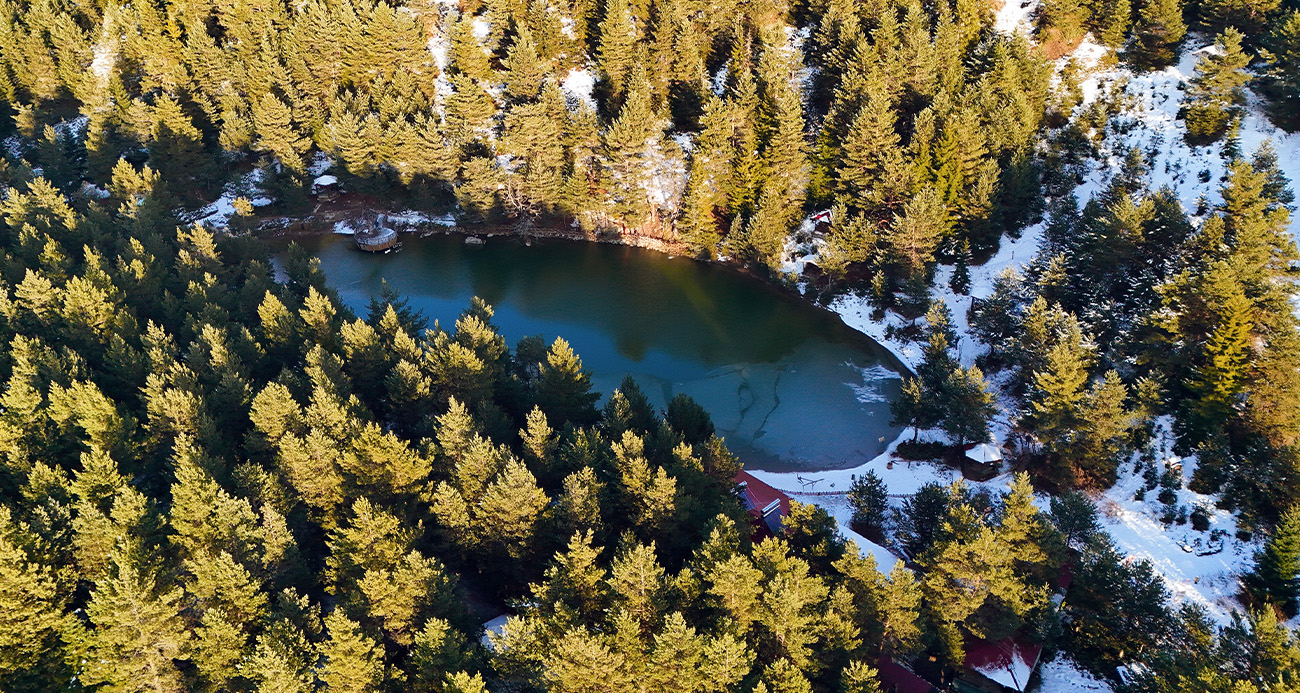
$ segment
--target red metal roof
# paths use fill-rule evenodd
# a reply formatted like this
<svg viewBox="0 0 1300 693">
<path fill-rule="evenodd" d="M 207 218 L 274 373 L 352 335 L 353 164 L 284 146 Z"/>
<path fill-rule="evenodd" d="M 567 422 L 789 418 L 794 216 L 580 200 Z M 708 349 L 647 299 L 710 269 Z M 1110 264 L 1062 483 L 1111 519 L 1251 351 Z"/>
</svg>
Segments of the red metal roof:
<svg viewBox="0 0 1300 693">
<path fill-rule="evenodd" d="M 881 690 L 887 693 L 928 693 L 936 687 L 905 667 L 894 662 L 888 655 L 881 657 L 878 662 L 878 675 L 881 685 Z"/>
<path fill-rule="evenodd" d="M 974 671 L 1012 690 L 1024 691 L 1037 664 L 1043 648 L 1042 643 L 1027 644 L 1015 638 L 1006 638 L 995 643 L 971 637 L 966 644 L 966 657 L 964 663 L 966 670 Z"/>
<path fill-rule="evenodd" d="M 740 470 L 734 480 L 740 488 L 740 497 L 747 510 L 755 520 L 757 525 L 764 527 L 774 536 L 782 529 L 782 520 L 790 511 L 790 499 L 786 494 L 763 482 L 744 470 Z"/>
</svg>

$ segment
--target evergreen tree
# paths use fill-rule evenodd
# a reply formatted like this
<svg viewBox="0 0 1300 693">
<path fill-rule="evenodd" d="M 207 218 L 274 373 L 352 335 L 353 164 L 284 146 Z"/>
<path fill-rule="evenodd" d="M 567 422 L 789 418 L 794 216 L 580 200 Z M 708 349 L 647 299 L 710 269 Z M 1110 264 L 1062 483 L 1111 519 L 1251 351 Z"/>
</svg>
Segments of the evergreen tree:
<svg viewBox="0 0 1300 693">
<path fill-rule="evenodd" d="M 609 84 L 609 89 L 614 105 L 621 104 L 636 55 L 636 45 L 639 38 L 630 13 L 628 0 L 607 0 L 604 5 L 604 16 L 599 27 L 599 45 L 597 53 L 597 61 L 603 80 Z"/>
<path fill-rule="evenodd" d="M 1135 31 L 1137 42 L 1135 49 L 1144 64 L 1156 67 L 1167 65 L 1173 62 L 1177 56 L 1177 50 L 1186 33 L 1187 28 L 1183 20 L 1183 9 L 1181 0 L 1150 0 L 1141 6 Z"/>
<path fill-rule="evenodd" d="M 506 82 L 506 94 L 515 101 L 528 101 L 536 98 L 540 94 L 545 76 L 544 64 L 539 56 L 531 32 L 523 28 L 515 39 L 504 62 Z"/>
<path fill-rule="evenodd" d="M 111 574 L 97 585 L 85 610 L 92 628 L 77 631 L 74 647 L 85 652 L 77 676 L 88 684 L 103 686 L 105 690 L 126 691 L 145 690 L 163 692 L 184 690 L 182 677 L 176 661 L 188 659 L 190 634 L 181 618 L 181 590 L 161 588 L 154 576 L 141 570 L 130 557 L 119 554 L 114 556 Z"/>
<path fill-rule="evenodd" d="M 303 172 L 303 156 L 309 145 L 309 140 L 299 135 L 295 126 L 291 109 L 271 92 L 267 92 L 252 108 L 253 121 L 257 139 L 255 146 L 257 150 L 271 154 L 282 165 L 295 172 Z"/>
<path fill-rule="evenodd" d="M 538 405 L 547 415 L 553 427 L 561 427 L 567 423 L 579 426 L 593 423 L 599 418 L 594 406 L 600 394 L 591 392 L 590 375 L 584 371 L 580 360 L 563 338 L 557 338 L 547 353 L 546 363 L 540 365 L 540 375 L 536 385 L 536 394 Z"/>
<path fill-rule="evenodd" d="M 639 225 L 646 215 L 648 202 L 645 185 L 647 175 L 646 164 L 651 148 L 658 146 L 658 137 L 664 129 L 652 105 L 651 86 L 644 67 L 638 63 L 625 86 L 626 97 L 618 116 L 605 132 L 604 143 L 607 165 L 614 180 L 613 201 L 615 210 L 625 223 Z"/>
<path fill-rule="evenodd" d="M 936 190 L 927 187 L 905 203 L 901 215 L 895 215 L 892 225 L 885 239 L 893 260 L 899 267 L 903 277 L 922 277 L 933 260 L 934 253 L 948 232 L 948 214 Z"/>
<path fill-rule="evenodd" d="M 1094 12 L 1093 21 L 1099 31 L 1099 37 L 1104 45 L 1117 47 L 1123 44 L 1127 37 L 1129 26 L 1132 20 L 1132 7 L 1129 0 L 1111 0 L 1100 4 Z"/>
<path fill-rule="evenodd" d="M 901 178 L 903 174 L 900 140 L 896 127 L 895 105 L 884 85 L 871 83 L 867 88 L 866 104 L 853 120 L 843 145 L 843 154 L 836 171 L 838 193 L 859 209 L 870 209 L 896 200 L 907 186 Z"/>
<path fill-rule="evenodd" d="M 1205 0 L 1197 5 L 1200 22 L 1212 30 L 1236 29 L 1246 36 L 1253 37 L 1262 35 L 1282 3 L 1278 0 Z"/>
<path fill-rule="evenodd" d="M 1189 88 L 1190 102 L 1184 115 L 1188 130 L 1188 141 L 1194 144 L 1204 144 L 1219 140 L 1227 131 L 1231 120 L 1236 117 L 1245 98 L 1244 88 L 1250 77 L 1245 69 L 1251 60 L 1241 47 L 1243 36 L 1236 28 L 1230 27 L 1216 38 L 1215 52 L 1204 55 L 1197 62 L 1196 71 Z"/>
<path fill-rule="evenodd" d="M 1275 107 L 1286 124 L 1294 125 L 1300 117 L 1300 9 L 1294 9 L 1274 23 L 1271 33 L 1266 42 L 1267 52 L 1261 54 L 1268 63 L 1267 77 L 1272 81 L 1271 89 Z"/>
<path fill-rule="evenodd" d="M 855 477 L 846 496 L 854 510 L 853 521 L 880 532 L 883 527 L 888 506 L 887 499 L 887 489 L 880 477 L 869 470 L 859 477 Z"/>
<path fill-rule="evenodd" d="M 1080 448 L 1077 452 L 1081 472 L 1101 486 L 1106 486 L 1113 483 L 1120 458 L 1134 418 L 1124 406 L 1129 392 L 1116 371 L 1107 371 L 1103 379 L 1091 388 L 1084 403 L 1082 414 Z"/>
<path fill-rule="evenodd" d="M 448 32 L 451 45 L 451 66 L 453 73 L 463 74 L 470 80 L 476 82 L 489 81 L 493 75 L 488 53 L 474 35 L 473 23 L 474 17 L 467 13 L 449 20 Z"/>
<path fill-rule="evenodd" d="M 57 656 L 62 650 L 57 638 L 63 629 L 62 603 L 64 598 L 49 568 L 30 559 L 26 553 L 7 536 L 12 529 L 8 508 L 0 508 L 0 628 L 0 683 L 10 690 L 37 690 L 59 679 Z"/>
<path fill-rule="evenodd" d="M 1255 565 L 1244 579 L 1251 595 L 1257 602 L 1274 604 L 1290 617 L 1296 613 L 1300 596 L 1300 512 L 1292 511 L 1287 513 L 1277 525 L 1264 548 L 1255 556 Z"/>
<path fill-rule="evenodd" d="M 1086 397 L 1085 386 L 1088 380 L 1089 357 L 1087 351 L 1078 342 L 1062 340 L 1048 352 L 1045 367 L 1033 373 L 1033 390 L 1030 397 L 1036 431 L 1049 453 L 1059 458 L 1070 453 L 1074 446 L 1078 434 L 1081 409 Z"/>
<path fill-rule="evenodd" d="M 321 659 L 318 676 L 328 691 L 343 693 L 365 693 L 379 690 L 383 675 L 383 649 L 364 634 L 356 623 L 350 620 L 338 610 L 325 618 L 325 628 L 328 638 L 318 648 Z"/>
<path fill-rule="evenodd" d="M 949 281 L 950 290 L 959 295 L 968 295 L 971 280 L 969 271 L 970 255 L 970 247 L 968 239 L 962 239 L 958 249 L 953 274 Z"/>
<path fill-rule="evenodd" d="M 1191 403 L 1196 429 L 1203 435 L 1207 435 L 1219 429 L 1236 406 L 1238 396 L 1245 387 L 1245 370 L 1249 358 L 1248 343 L 1252 326 L 1251 305 L 1242 293 L 1234 293 L 1229 296 L 1222 309 L 1222 316 L 1203 348 L 1203 360 L 1188 385 L 1196 399 Z"/>
<path fill-rule="evenodd" d="M 989 422 L 997 410 L 993 393 L 989 391 L 982 372 L 976 367 L 966 368 L 958 367 L 952 371 L 941 391 L 944 398 L 942 428 L 947 435 L 959 445 L 963 445 L 968 441 L 987 441 L 989 430 Z"/>
</svg>

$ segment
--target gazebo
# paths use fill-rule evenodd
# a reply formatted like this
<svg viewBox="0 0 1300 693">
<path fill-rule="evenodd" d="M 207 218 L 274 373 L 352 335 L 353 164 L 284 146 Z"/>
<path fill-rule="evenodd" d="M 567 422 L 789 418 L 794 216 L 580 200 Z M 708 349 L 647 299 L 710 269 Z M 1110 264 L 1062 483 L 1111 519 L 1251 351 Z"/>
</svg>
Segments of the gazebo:
<svg viewBox="0 0 1300 693">
<path fill-rule="evenodd" d="M 316 177 L 312 183 L 311 194 L 320 200 L 325 201 L 336 199 L 340 192 L 339 182 L 336 176 L 326 174 Z"/>
<path fill-rule="evenodd" d="M 1001 470 L 1001 464 L 1003 457 L 1001 448 L 995 445 L 987 443 L 966 445 L 964 452 L 963 475 L 976 480 L 987 480 L 997 475 Z"/>
<path fill-rule="evenodd" d="M 965 457 L 972 461 L 982 464 L 997 464 L 1001 462 L 1003 458 L 1001 449 L 987 443 L 981 443 L 968 448 L 965 452 Z"/>
</svg>

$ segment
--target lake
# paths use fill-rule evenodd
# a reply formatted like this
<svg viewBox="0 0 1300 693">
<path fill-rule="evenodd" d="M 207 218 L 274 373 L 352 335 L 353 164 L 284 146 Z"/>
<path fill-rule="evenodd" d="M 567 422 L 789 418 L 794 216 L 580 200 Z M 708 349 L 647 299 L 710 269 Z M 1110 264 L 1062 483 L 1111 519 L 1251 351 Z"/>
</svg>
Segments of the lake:
<svg viewBox="0 0 1300 693">
<path fill-rule="evenodd" d="M 551 240 L 526 245 L 518 238 L 491 238 L 483 245 L 467 245 L 461 236 L 404 237 L 401 253 L 372 255 L 355 250 L 349 237 L 334 235 L 297 240 L 318 256 L 330 282 L 345 303 L 362 315 L 384 280 L 404 295 L 412 306 L 448 329 L 476 294 L 495 307 L 494 321 L 511 346 L 523 336 L 543 334 L 548 344 L 558 335 L 568 339 L 591 374 L 595 389 L 607 394 L 628 374 L 633 376 L 654 404 L 661 408 L 677 393 L 686 392 L 710 412 L 719 434 L 749 468 L 777 471 L 830 469 L 856 466 L 881 453 L 900 431 L 890 425 L 889 403 L 899 394 L 902 367 L 888 352 L 829 313 L 757 279 L 728 268 L 626 246 Z"/>
</svg>

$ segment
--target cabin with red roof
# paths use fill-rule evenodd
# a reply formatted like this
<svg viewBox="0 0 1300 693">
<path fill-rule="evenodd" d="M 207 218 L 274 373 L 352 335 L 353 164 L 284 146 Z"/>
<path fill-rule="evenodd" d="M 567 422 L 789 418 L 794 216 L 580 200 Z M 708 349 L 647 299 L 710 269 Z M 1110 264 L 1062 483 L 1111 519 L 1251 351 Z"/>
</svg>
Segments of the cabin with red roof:
<svg viewBox="0 0 1300 693">
<path fill-rule="evenodd" d="M 751 521 L 755 529 L 754 540 L 759 541 L 779 534 L 783 526 L 783 519 L 790 511 L 791 499 L 783 492 L 761 481 L 748 472 L 740 470 L 735 477 L 736 491 L 742 503 L 751 517 Z"/>
<path fill-rule="evenodd" d="M 937 690 L 935 686 L 906 667 L 896 662 L 888 655 L 882 655 L 877 664 L 878 677 L 882 693 L 930 693 Z"/>
<path fill-rule="evenodd" d="M 1026 691 L 1036 671 L 1043 648 L 1042 643 L 1027 643 L 1016 637 L 1012 637 L 993 642 L 973 638 L 967 643 L 964 670 L 955 682 L 957 690 L 963 693 L 1005 693 L 1009 691 L 1020 693 Z"/>
</svg>

